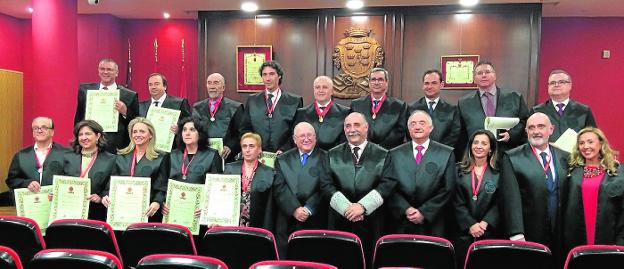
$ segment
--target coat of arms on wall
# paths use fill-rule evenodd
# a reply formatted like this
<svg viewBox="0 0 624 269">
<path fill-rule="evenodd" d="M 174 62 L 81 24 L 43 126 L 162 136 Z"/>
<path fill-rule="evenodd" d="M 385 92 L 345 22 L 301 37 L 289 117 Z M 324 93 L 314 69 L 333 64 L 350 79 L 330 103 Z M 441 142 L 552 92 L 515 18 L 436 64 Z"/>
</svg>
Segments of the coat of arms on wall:
<svg viewBox="0 0 624 269">
<path fill-rule="evenodd" d="M 370 37 L 372 30 L 368 30 L 352 27 L 344 32 L 346 37 L 340 40 L 334 49 L 333 56 L 333 60 L 334 66 L 343 71 L 334 77 L 334 96 L 338 98 L 357 98 L 361 96 L 365 96 L 369 94 L 368 79 L 369 71 L 373 68 L 382 66 L 384 58 L 384 52 L 382 47 L 374 38 Z"/>
</svg>

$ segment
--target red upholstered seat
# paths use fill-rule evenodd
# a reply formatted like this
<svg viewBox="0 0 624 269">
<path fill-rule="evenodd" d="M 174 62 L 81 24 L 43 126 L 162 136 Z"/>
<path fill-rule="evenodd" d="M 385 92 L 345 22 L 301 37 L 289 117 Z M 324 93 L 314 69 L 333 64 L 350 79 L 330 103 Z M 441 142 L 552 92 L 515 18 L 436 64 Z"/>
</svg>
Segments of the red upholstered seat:
<svg viewBox="0 0 624 269">
<path fill-rule="evenodd" d="M 104 251 L 115 255 L 121 260 L 122 258 L 119 249 L 114 231 L 108 223 L 96 220 L 74 219 L 63 219 L 57 220 L 50 224 L 46 232 L 46 241 L 48 249 L 57 248 L 80 249 Z"/>
<path fill-rule="evenodd" d="M 451 269 L 455 268 L 455 261 L 453 245 L 447 240 L 443 238 L 429 236 L 408 234 L 393 234 L 384 236 L 377 240 L 373 261 L 374 268 L 387 267 L 417 267 L 428 268 Z"/>
<path fill-rule="evenodd" d="M 595 269 L 622 268 L 624 265 L 624 246 L 608 245 L 585 245 L 573 248 L 568 254 L 564 268 L 565 269 Z"/>
<path fill-rule="evenodd" d="M 38 224 L 32 219 L 23 217 L 11 216 L 0 216 L 0 245 L 8 247 L 14 250 L 19 256 L 22 261 L 26 264 L 29 262 L 36 253 L 46 248 L 46 245 Z"/>
<path fill-rule="evenodd" d="M 143 257 L 154 254 L 182 254 L 195 255 L 197 254 L 192 234 L 188 228 L 184 226 L 175 224 L 153 223 L 136 223 L 128 226 L 123 233 L 123 239 L 120 248 L 123 257 L 124 263 L 128 266 L 134 267 Z"/>
<path fill-rule="evenodd" d="M 279 259 L 273 234 L 269 231 L 264 229 L 251 227 L 239 227 L 217 226 L 207 231 L 198 245 L 198 254 L 217 258 L 223 261 L 231 268 L 247 268 L 258 261 Z"/>
<path fill-rule="evenodd" d="M 361 240 L 354 234 L 346 232 L 327 230 L 300 230 L 291 234 L 289 238 L 287 250 L 287 258 L 291 260 L 296 260 L 318 262 L 330 264 L 339 268 L 348 268 L 352 269 L 365 268 L 365 263 Z"/>
<path fill-rule="evenodd" d="M 192 255 L 170 254 L 155 254 L 147 256 L 140 260 L 136 268 L 137 269 L 228 269 L 228 266 L 222 261 L 216 258 L 210 257 Z"/>
<path fill-rule="evenodd" d="M 114 255 L 108 252 L 95 250 L 75 249 L 47 249 L 41 251 L 34 256 L 29 266 L 29 269 L 55 269 L 59 268 L 84 269 L 123 269 L 123 266 L 120 260 Z"/>
<path fill-rule="evenodd" d="M 7 269 L 22 269 L 23 267 L 20 258 L 16 252 L 12 249 L 8 247 L 4 246 L 0 246 L 0 268 Z"/>
<path fill-rule="evenodd" d="M 551 251 L 545 246 L 541 244 L 532 242 L 513 241 L 507 240 L 484 240 L 473 243 L 469 248 L 466 260 L 465 269 L 497 269 L 501 268 L 508 269 L 524 269 L 528 268 L 533 269 L 545 269 L 550 268 L 551 260 Z"/>
<path fill-rule="evenodd" d="M 296 261 L 288 260 L 272 260 L 270 261 L 264 261 L 258 262 L 252 265 L 249 269 L 337 269 L 337 267 L 328 264 L 313 262 Z"/>
</svg>

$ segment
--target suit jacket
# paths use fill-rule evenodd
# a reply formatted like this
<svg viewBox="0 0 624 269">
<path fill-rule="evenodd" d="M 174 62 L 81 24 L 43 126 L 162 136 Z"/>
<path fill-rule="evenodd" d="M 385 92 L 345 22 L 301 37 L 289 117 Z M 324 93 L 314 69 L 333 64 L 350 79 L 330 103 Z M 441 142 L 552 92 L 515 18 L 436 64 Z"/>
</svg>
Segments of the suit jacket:
<svg viewBox="0 0 624 269">
<path fill-rule="evenodd" d="M 390 209 L 393 227 L 389 227 L 392 233 L 413 233 L 427 235 L 444 236 L 445 222 L 444 210 L 450 208 L 449 203 L 455 190 L 456 174 L 455 159 L 452 148 L 431 140 L 429 146 L 424 154 L 420 164 L 416 166 L 411 141 L 393 149 L 389 153 L 388 167 L 384 173 L 385 177 L 397 182 L 395 193 L 389 198 L 388 205 Z M 407 220 L 405 212 L 410 206 L 418 209 L 426 218 L 422 224 L 417 225 Z"/>
<path fill-rule="evenodd" d="M 459 138 L 461 127 L 459 113 L 456 106 L 451 104 L 440 98 L 434 110 L 432 117 L 434 128 L 430 135 L 430 139 L 441 143 L 451 147 L 456 147 Z M 428 106 L 426 98 L 423 97 L 413 102 L 408 105 L 408 118 L 414 110 L 422 110 L 428 112 Z M 407 141 L 411 140 L 409 133 L 407 136 Z"/>
<path fill-rule="evenodd" d="M 313 126 L 317 134 L 317 146 L 324 150 L 328 150 L 341 143 L 346 141 L 343 125 L 345 119 L 349 112 L 349 108 L 334 102 L 333 101 L 329 111 L 325 116 L 322 123 L 321 123 L 315 109 L 315 104 L 313 103 L 303 108 L 298 109 L 295 118 L 293 129 L 299 122 L 308 122 Z"/>
<path fill-rule="evenodd" d="M 577 132 L 588 126 L 597 127 L 592 111 L 588 106 L 573 100 L 570 100 L 565 108 L 563 117 L 559 116 L 553 104 L 551 99 L 550 99 L 543 103 L 533 107 L 530 114 L 537 112 L 541 112 L 549 116 L 551 122 L 555 127 L 553 134 L 548 138 L 552 142 L 556 141 L 569 127 Z"/>
<path fill-rule="evenodd" d="M 453 202 L 457 222 L 461 235 L 469 235 L 469 230 L 472 225 L 481 221 L 487 222 L 488 226 L 484 236 L 489 237 L 493 237 L 497 235 L 496 231 L 499 227 L 500 217 L 498 203 L 498 194 L 497 190 L 499 185 L 499 173 L 491 168 L 493 167 L 488 167 L 484 175 L 477 197 L 477 201 L 472 200 L 473 195 L 472 186 L 472 173 L 461 173 L 458 177 L 455 194 Z"/>
<path fill-rule="evenodd" d="M 25 188 L 33 181 L 39 181 L 38 162 L 35 156 L 34 145 L 27 146 L 14 155 L 9 168 L 6 180 L 7 186 L 12 189 Z M 64 156 L 68 149 L 54 142 L 51 149 L 43 164 L 43 173 L 40 184 L 41 186 L 52 185 L 54 175 L 63 175 Z"/>
<path fill-rule="evenodd" d="M 163 203 L 165 199 L 167 187 L 168 172 L 167 168 L 169 167 L 167 162 L 169 159 L 166 153 L 159 153 L 158 157 L 153 160 L 148 160 L 145 156 L 138 161 L 135 165 L 134 173 L 134 177 L 147 177 L 151 178 L 151 190 L 150 201 L 153 202 Z M 123 176 L 131 176 L 131 164 L 133 160 L 133 152 L 130 153 L 116 156 L 115 166 L 116 164 L 116 175 Z"/>
<path fill-rule="evenodd" d="M 165 108 L 177 110 L 181 111 L 179 118 L 180 119 L 186 118 L 191 116 L 189 103 L 187 99 L 167 94 L 165 99 L 160 107 Z M 147 114 L 152 103 L 152 98 L 139 102 L 139 116 L 143 117 L 147 117 Z"/>
<path fill-rule="evenodd" d="M 275 173 L 273 169 L 260 163 L 259 163 L 251 182 L 250 195 L 251 195 L 250 210 L 250 226 L 253 227 L 263 228 L 274 232 L 274 215 L 275 217 L 274 203 L 272 195 L 272 187 L 274 180 Z M 224 174 L 231 174 L 242 175 L 242 168 L 243 161 L 242 160 L 226 164 L 225 167 Z"/>
<path fill-rule="evenodd" d="M 513 148 L 525 142 L 526 138 L 525 131 L 525 126 L 528 115 L 528 109 L 526 103 L 521 94 L 497 88 L 496 99 L 497 97 L 495 117 L 516 117 L 521 120 L 517 125 L 509 130 L 510 138 L 509 142 L 499 142 L 499 153 Z M 481 98 L 478 89 L 472 93 L 469 93 L 460 98 L 458 102 L 458 109 L 460 116 L 462 127 L 462 132 L 460 136 L 460 143 L 458 147 L 466 148 L 467 138 L 477 130 L 484 128 L 484 122 L 486 117 L 481 102 Z"/>
<path fill-rule="evenodd" d="M 595 232 L 595 244 L 610 245 L 624 245 L 624 169 L 621 164 L 617 170 L 617 175 L 612 176 L 605 174 L 599 188 Z M 569 180 L 562 185 L 561 190 L 563 205 L 563 233 L 564 250 L 568 251 L 577 245 L 587 245 L 583 198 L 582 195 L 583 167 L 576 167 L 570 173 Z"/>
<path fill-rule="evenodd" d="M 202 125 L 206 130 L 210 138 L 223 138 L 225 146 L 228 146 L 232 151 L 230 156 L 233 157 L 240 152 L 240 137 L 243 133 L 243 121 L 244 113 L 243 104 L 225 97 L 223 97 L 215 116 L 215 122 L 211 121 L 209 102 L 208 99 L 197 102 L 193 106 L 193 118 L 199 119 Z"/>
<path fill-rule="evenodd" d="M 393 148 L 403 143 L 405 139 L 407 115 L 407 106 L 403 101 L 393 97 L 387 96 L 387 97 L 376 116 L 376 119 L 373 119 L 371 110 L 372 106 L 371 96 L 367 95 L 359 98 L 352 101 L 351 106 L 351 112 L 358 112 L 364 115 L 369 125 L 368 136 L 368 140 L 379 145 L 388 150 Z"/>
<path fill-rule="evenodd" d="M 558 195 L 557 225 L 552 229 L 547 209 L 548 192 L 543 167 L 540 160 L 534 154 L 531 146 L 527 143 L 512 150 L 506 152 L 503 158 L 500 179 L 500 193 L 499 198 L 500 200 L 502 219 L 506 226 L 506 234 L 510 236 L 518 234 L 524 234 L 526 240 L 541 243 L 554 248 L 553 242 L 559 242 L 558 233 L 561 217 L 561 186 L 567 182 L 568 160 L 569 154 L 550 145 L 550 150 L 553 155 L 550 165 L 555 167 L 556 175 L 556 188 Z"/>
<path fill-rule="evenodd" d="M 137 116 L 139 112 L 139 107 L 138 94 L 130 89 L 118 84 L 117 85 L 120 92 L 120 100 L 127 106 L 127 113 L 126 117 L 119 115 L 118 128 L 117 132 L 106 132 L 107 146 L 106 150 L 111 153 L 116 154 L 118 149 L 125 148 L 130 142 L 127 129 L 129 122 Z M 89 83 L 87 84 L 80 84 L 78 92 L 76 113 L 74 120 L 74 125 L 85 118 L 86 100 L 87 90 L 98 90 L 100 83 Z"/>
<path fill-rule="evenodd" d="M 252 131 L 258 133 L 262 138 L 262 146 L 263 150 L 273 152 L 280 150 L 285 151 L 293 147 L 292 132 L 291 128 L 297 109 L 303 107 L 303 97 L 281 90 L 281 96 L 275 107 L 271 117 L 268 116 L 266 101 L 265 96 L 265 90 L 248 96 L 245 106 L 244 121 L 244 132 Z"/>
<path fill-rule="evenodd" d="M 181 170 L 181 165 L 183 160 L 184 150 L 176 149 L 171 152 L 169 156 L 169 168 L 168 179 L 172 179 L 183 182 L 197 184 L 205 184 L 205 174 L 209 173 L 214 174 L 221 174 L 223 171 L 222 160 L 217 151 L 213 149 L 209 148 L 205 150 L 198 150 L 194 157 L 188 171 L 186 180 L 184 180 Z"/>
</svg>

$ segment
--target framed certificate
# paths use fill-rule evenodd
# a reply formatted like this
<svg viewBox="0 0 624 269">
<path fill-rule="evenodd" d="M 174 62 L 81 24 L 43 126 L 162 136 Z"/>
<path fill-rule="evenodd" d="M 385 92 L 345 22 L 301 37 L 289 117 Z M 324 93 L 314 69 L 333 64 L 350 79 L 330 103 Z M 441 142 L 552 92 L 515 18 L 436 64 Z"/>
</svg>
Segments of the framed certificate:
<svg viewBox="0 0 624 269">
<path fill-rule="evenodd" d="M 49 220 L 50 223 L 58 219 L 87 219 L 89 210 L 89 200 L 87 199 L 90 195 L 91 180 L 87 178 L 54 175 L 53 180 L 53 198 L 50 211 Z"/>
<path fill-rule="evenodd" d="M 259 161 L 265 165 L 270 167 L 273 168 L 274 168 L 274 164 L 277 157 L 277 154 L 273 152 L 263 151 L 260 157 Z"/>
<path fill-rule="evenodd" d="M 259 70 L 260 67 L 264 62 L 272 60 L 272 45 L 241 45 L 237 47 L 236 57 L 237 69 L 237 88 L 238 92 L 252 92 L 264 90 L 264 85 Z"/>
<path fill-rule="evenodd" d="M 155 149 L 165 152 L 170 152 L 175 138 L 175 134 L 171 132 L 171 124 L 177 124 L 181 111 L 172 109 L 158 107 L 152 106 L 148 111 L 146 117 L 154 126 L 156 134 Z"/>
<path fill-rule="evenodd" d="M 200 226 L 200 217 L 195 217 L 195 211 L 199 211 L 204 203 L 204 184 L 192 184 L 168 179 L 168 188 L 166 198 L 166 203 L 169 208 L 169 214 L 165 215 L 163 219 L 163 223 L 173 223 L 182 225 L 188 227 L 193 235 L 198 235 Z"/>
<path fill-rule="evenodd" d="M 51 203 L 48 198 L 48 194 L 52 192 L 54 186 L 42 186 L 37 194 L 32 192 L 26 188 L 15 189 L 14 192 L 15 196 L 16 212 L 17 216 L 30 218 L 36 221 L 44 235 L 49 222 Z"/>
<path fill-rule="evenodd" d="M 206 196 L 204 205 L 202 209 L 202 213 L 200 223 L 206 225 L 215 224 L 223 226 L 239 226 L 240 210 L 241 188 L 241 175 L 235 175 L 211 174 L 206 174 L 205 190 Z"/>
<path fill-rule="evenodd" d="M 85 119 L 95 120 L 97 122 L 102 126 L 105 132 L 117 132 L 119 117 L 119 112 L 114 108 L 116 100 L 119 100 L 120 92 L 116 90 L 87 90 L 86 101 Z"/>
<path fill-rule="evenodd" d="M 114 230 L 124 230 L 132 223 L 147 222 L 149 217 L 145 214 L 150 202 L 151 178 L 147 177 L 128 177 L 112 176 L 110 180 L 110 193 L 109 191 L 110 204 L 107 211 L 107 221 Z"/>
<path fill-rule="evenodd" d="M 474 82 L 474 78 L 473 74 L 474 68 L 479 61 L 479 55 L 451 55 L 447 56 L 441 56 L 441 65 L 442 79 L 444 82 L 444 89 L 475 89 L 478 87 Z"/>
</svg>

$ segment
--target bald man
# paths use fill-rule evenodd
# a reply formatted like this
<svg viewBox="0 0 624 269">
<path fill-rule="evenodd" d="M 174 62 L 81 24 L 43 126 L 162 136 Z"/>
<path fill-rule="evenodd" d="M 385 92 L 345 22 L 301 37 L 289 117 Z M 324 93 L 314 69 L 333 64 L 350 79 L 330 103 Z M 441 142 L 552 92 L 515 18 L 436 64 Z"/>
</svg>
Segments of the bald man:
<svg viewBox="0 0 624 269">
<path fill-rule="evenodd" d="M 213 73 L 208 76 L 206 80 L 206 86 L 208 98 L 194 104 L 192 116 L 200 120 L 202 128 L 206 128 L 209 138 L 223 138 L 224 148 L 220 154 L 227 162 L 231 162 L 240 151 L 239 139 L 242 134 L 242 120 L 244 113 L 243 104 L 223 96 L 226 84 L 225 79 L 220 73 Z"/>
</svg>

